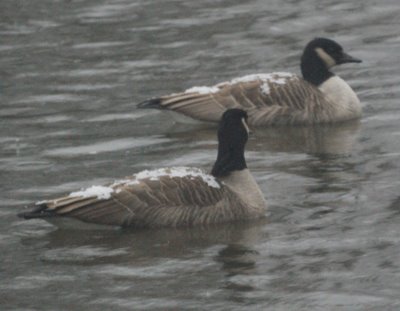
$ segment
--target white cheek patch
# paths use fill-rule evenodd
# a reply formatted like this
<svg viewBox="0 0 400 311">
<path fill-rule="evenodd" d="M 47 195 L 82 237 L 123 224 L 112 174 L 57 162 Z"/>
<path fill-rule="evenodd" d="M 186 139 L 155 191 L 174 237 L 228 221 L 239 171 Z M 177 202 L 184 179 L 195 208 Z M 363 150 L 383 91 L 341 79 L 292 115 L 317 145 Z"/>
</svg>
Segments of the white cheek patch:
<svg viewBox="0 0 400 311">
<path fill-rule="evenodd" d="M 247 132 L 247 134 L 250 134 L 250 130 L 247 124 L 245 119 L 243 117 L 241 120 L 243 125 Z"/>
<path fill-rule="evenodd" d="M 336 65 L 336 61 L 327 53 L 321 48 L 316 48 L 315 50 L 317 54 L 323 61 L 326 64 L 327 68 L 330 68 Z"/>
</svg>

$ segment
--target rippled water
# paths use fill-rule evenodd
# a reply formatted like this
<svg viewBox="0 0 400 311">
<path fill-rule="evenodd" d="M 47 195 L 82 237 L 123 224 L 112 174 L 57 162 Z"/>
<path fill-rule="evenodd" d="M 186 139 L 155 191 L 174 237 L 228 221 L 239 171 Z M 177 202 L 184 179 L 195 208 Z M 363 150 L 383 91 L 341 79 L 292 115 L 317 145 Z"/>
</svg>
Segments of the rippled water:
<svg viewBox="0 0 400 311">
<path fill-rule="evenodd" d="M 400 41 L 398 17 L 400 13 L 399 1 L 272 1 L 253 0 L 189 1 L 178 0 L 150 1 L 107 0 L 55 1 L 1 0 L 0 5 L 0 158 L 1 188 L 0 217 L 0 302 L 2 310 L 271 310 L 396 310 L 400 308 L 400 193 L 400 112 Z M 27 203 L 119 178 L 143 169 L 172 165 L 190 165 L 210 168 L 216 156 L 215 126 L 176 124 L 169 114 L 135 109 L 135 104 L 150 97 L 178 91 L 196 85 L 208 85 L 250 73 L 276 71 L 299 72 L 299 58 L 306 41 L 321 35 L 336 39 L 352 54 L 365 60 L 362 64 L 350 64 L 336 69 L 355 89 L 364 105 L 364 115 L 360 121 L 327 127 L 258 129 L 247 146 L 248 163 L 269 202 L 270 208 L 267 220 L 243 225 L 228 225 L 206 229 L 136 231 L 112 229 L 102 230 L 59 229 L 43 221 L 21 221 L 14 216 Z"/>
</svg>

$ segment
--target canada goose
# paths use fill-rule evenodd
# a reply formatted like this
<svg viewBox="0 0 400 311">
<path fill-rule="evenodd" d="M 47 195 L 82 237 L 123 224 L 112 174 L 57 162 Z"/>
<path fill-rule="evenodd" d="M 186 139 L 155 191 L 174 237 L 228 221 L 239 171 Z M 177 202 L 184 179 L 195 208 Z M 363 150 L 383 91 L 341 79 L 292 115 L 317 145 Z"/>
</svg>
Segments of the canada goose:
<svg viewBox="0 0 400 311">
<path fill-rule="evenodd" d="M 332 40 L 324 38 L 316 38 L 307 44 L 301 58 L 301 70 L 303 78 L 291 73 L 278 72 L 267 74 L 259 74 L 249 75 L 209 87 L 193 87 L 183 92 L 151 99 L 138 104 L 138 108 L 151 108 L 171 110 L 202 121 L 218 121 L 225 110 L 229 108 L 240 108 L 247 111 L 249 124 L 255 126 L 284 124 L 289 125 L 322 123 L 343 121 L 360 117 L 361 113 L 361 106 L 358 97 L 345 81 L 330 71 L 333 66 L 351 62 L 360 63 L 360 59 L 355 58 L 345 53 L 340 45 Z"/>
<path fill-rule="evenodd" d="M 32 211 L 19 213 L 19 216 L 26 219 L 37 218 L 42 218 L 50 220 L 55 217 L 71 217 L 89 223 L 135 227 L 174 227 L 204 225 L 257 218 L 265 214 L 266 204 L 262 193 L 256 182 L 247 168 L 244 153 L 244 148 L 248 138 L 247 113 L 239 109 L 229 109 L 223 115 L 219 125 L 218 134 L 218 156 L 210 174 L 206 174 L 199 169 L 183 167 L 162 169 L 151 171 L 143 171 L 133 176 L 105 186 L 93 186 L 85 190 L 71 193 L 66 196 L 56 199 L 38 202 Z"/>
</svg>

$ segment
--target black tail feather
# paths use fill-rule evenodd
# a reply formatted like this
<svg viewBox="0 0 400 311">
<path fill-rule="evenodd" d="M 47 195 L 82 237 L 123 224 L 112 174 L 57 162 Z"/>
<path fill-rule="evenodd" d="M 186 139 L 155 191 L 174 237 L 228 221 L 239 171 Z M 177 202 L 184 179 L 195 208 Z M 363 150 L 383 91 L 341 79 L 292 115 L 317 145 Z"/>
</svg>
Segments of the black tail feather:
<svg viewBox="0 0 400 311">
<path fill-rule="evenodd" d="M 47 210 L 47 206 L 46 204 L 42 204 L 37 206 L 35 205 L 33 209 L 27 212 L 21 212 L 17 214 L 17 216 L 24 219 L 43 218 L 51 217 L 55 216 L 55 215 L 54 211 L 51 211 Z"/>
<path fill-rule="evenodd" d="M 164 108 L 161 105 L 161 99 L 159 98 L 153 98 L 142 102 L 137 105 L 137 108 L 142 109 L 160 109 Z"/>
</svg>

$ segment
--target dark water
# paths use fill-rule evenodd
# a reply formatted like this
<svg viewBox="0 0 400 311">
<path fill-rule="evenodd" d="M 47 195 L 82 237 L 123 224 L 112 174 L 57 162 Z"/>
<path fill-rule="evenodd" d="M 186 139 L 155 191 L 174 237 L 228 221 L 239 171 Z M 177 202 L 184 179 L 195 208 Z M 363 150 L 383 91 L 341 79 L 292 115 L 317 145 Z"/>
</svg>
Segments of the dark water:
<svg viewBox="0 0 400 311">
<path fill-rule="evenodd" d="M 263 1 L 214 0 L 210 1 L 172 1 L 84 0 L 59 1 L 1 0 L 0 5 L 0 166 L 1 181 L 0 224 L 0 310 L 400 310 L 400 160 L 400 26 L 398 20 L 400 5 L 397 1 Z M 315 36 L 326 36 L 337 40 L 352 54 L 365 60 L 362 64 L 347 65 L 335 70 L 356 89 L 365 108 L 361 121 L 329 127 L 258 129 L 248 145 L 248 163 L 269 202 L 270 209 L 267 220 L 239 226 L 228 225 L 209 229 L 141 231 L 59 229 L 43 221 L 21 221 L 14 216 L 27 203 L 113 180 L 144 169 L 172 165 L 188 165 L 210 168 L 216 156 L 215 126 L 176 124 L 168 114 L 136 110 L 135 104 L 147 98 L 184 89 L 196 85 L 207 85 L 250 73 L 277 71 L 298 72 L 299 58 L 305 43 Z"/>
</svg>

